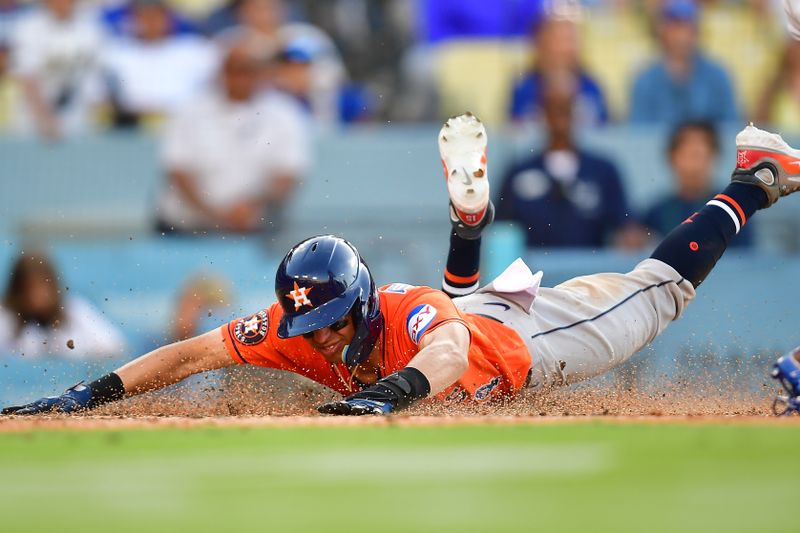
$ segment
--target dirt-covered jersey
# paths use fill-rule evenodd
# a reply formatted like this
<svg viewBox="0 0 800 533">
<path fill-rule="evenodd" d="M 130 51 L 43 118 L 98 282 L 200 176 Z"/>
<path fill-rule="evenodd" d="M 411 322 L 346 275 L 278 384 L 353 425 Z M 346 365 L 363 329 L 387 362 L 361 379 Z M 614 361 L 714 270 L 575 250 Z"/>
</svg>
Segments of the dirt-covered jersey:
<svg viewBox="0 0 800 533">
<path fill-rule="evenodd" d="M 515 331 L 490 318 L 461 312 L 447 295 L 440 291 L 427 287 L 396 283 L 379 288 L 380 310 L 384 317 L 384 330 L 377 343 L 382 352 L 381 375 L 387 375 L 405 367 L 420 350 L 420 343 L 425 336 L 444 324 L 454 322 L 463 324 L 470 330 L 469 368 L 458 380 L 435 398 L 449 402 L 468 400 L 481 402 L 494 398 L 511 396 L 524 386 L 531 363 L 531 358 L 525 343 Z M 290 371 L 302 375 L 347 395 L 357 391 L 345 363 L 331 364 L 301 337 L 282 339 L 277 336 L 277 325 L 282 315 L 281 305 L 273 304 L 268 308 L 248 317 L 235 320 L 220 328 L 226 346 L 234 361 Z"/>
</svg>

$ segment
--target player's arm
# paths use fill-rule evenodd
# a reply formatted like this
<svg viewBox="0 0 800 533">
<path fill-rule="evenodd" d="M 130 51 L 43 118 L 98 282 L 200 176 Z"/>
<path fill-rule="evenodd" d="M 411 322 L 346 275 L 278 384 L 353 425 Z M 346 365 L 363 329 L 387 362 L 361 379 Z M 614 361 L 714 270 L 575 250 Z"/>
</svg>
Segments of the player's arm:
<svg viewBox="0 0 800 533">
<path fill-rule="evenodd" d="M 79 384 L 70 388 L 63 395 L 44 398 L 22 406 L 8 407 L 2 410 L 2 414 L 12 414 L 25 415 L 49 412 L 69 413 L 75 411 L 91 409 L 103 404 L 173 384 L 193 374 L 224 367 L 234 364 L 224 345 L 219 330 L 216 329 L 199 336 L 159 348 L 88 384 Z"/>
<path fill-rule="evenodd" d="M 420 342 L 421 349 L 406 367 L 379 380 L 373 385 L 340 401 L 332 402 L 320 406 L 318 410 L 325 414 L 349 415 L 384 414 L 405 408 L 415 401 L 445 389 L 460 378 L 469 367 L 468 353 L 470 342 L 470 332 L 462 322 L 452 321 L 441 325 L 423 337 Z"/>
<path fill-rule="evenodd" d="M 470 333 L 467 327 L 461 322 L 448 322 L 440 326 L 423 337 L 420 343 L 422 349 L 409 363 L 407 367 L 415 368 L 424 375 L 429 384 L 429 395 L 434 395 L 444 390 L 460 378 L 467 370 L 469 366 L 468 353 L 470 342 Z"/>
<path fill-rule="evenodd" d="M 115 371 L 123 384 L 126 396 L 135 395 L 174 384 L 191 375 L 206 371 L 222 368 L 235 364 L 228 354 L 219 331 L 216 329 L 196 337 L 161 347 L 126 364 Z"/>
</svg>

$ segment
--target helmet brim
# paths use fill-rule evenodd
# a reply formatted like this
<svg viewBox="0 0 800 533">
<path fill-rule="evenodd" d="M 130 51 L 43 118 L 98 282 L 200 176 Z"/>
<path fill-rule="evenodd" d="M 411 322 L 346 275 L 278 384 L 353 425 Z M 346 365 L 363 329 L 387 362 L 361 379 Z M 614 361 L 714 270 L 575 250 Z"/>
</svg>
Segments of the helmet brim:
<svg viewBox="0 0 800 533">
<path fill-rule="evenodd" d="M 277 336 L 283 339 L 295 337 L 327 327 L 336 322 L 348 314 L 359 295 L 358 292 L 340 297 L 335 298 L 316 308 L 300 314 L 284 314 L 279 321 L 277 332 Z"/>
</svg>

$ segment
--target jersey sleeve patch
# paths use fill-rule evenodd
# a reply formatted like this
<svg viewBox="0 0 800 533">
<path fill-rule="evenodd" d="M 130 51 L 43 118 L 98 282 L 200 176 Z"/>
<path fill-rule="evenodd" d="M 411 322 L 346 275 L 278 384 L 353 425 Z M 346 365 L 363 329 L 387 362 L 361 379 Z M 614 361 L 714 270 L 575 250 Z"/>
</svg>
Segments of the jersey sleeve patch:
<svg viewBox="0 0 800 533">
<path fill-rule="evenodd" d="M 402 283 L 393 283 L 381 289 L 382 292 L 397 294 L 407 294 L 408 290 L 414 288 L 414 286 L 408 284 Z"/>
<path fill-rule="evenodd" d="M 267 336 L 269 329 L 269 322 L 267 310 L 262 310 L 255 314 L 241 319 L 236 323 L 233 333 L 237 341 L 244 345 L 251 346 L 261 343 Z"/>
<path fill-rule="evenodd" d="M 429 304 L 420 304 L 412 309 L 409 314 L 406 322 L 408 335 L 414 344 L 418 344 L 421 337 L 437 315 L 437 310 Z"/>
</svg>

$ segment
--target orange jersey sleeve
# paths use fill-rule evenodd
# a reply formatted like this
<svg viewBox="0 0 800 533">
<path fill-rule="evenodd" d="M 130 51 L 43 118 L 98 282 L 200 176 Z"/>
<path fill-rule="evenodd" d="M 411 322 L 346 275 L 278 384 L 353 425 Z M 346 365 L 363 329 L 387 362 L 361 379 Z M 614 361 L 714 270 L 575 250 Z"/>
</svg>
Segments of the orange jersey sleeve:
<svg viewBox="0 0 800 533">
<path fill-rule="evenodd" d="M 380 289 L 382 311 L 385 319 L 384 342 L 384 373 L 388 374 L 405 367 L 408 363 L 420 350 L 419 344 L 425 336 L 443 324 L 451 322 L 466 324 L 464 320 L 450 298 L 443 292 L 426 287 L 413 286 L 396 283 Z"/>
<path fill-rule="evenodd" d="M 437 395 L 436 399 L 449 402 L 469 400 L 479 402 L 512 396 L 524 386 L 531 364 L 531 357 L 523 340 L 515 331 L 492 319 L 462 312 L 451 298 L 437 289 L 400 284 L 394 284 L 380 288 L 381 303 L 385 318 L 384 375 L 404 368 L 420 350 L 419 343 L 425 336 L 443 324 L 453 322 L 464 324 L 470 330 L 469 369 L 449 388 Z"/>
</svg>

